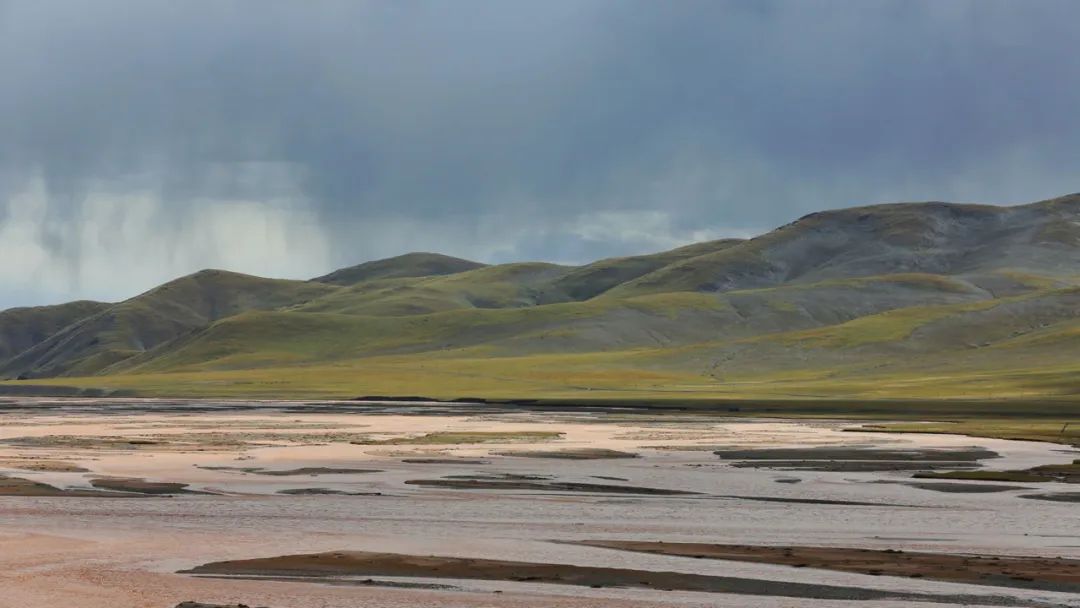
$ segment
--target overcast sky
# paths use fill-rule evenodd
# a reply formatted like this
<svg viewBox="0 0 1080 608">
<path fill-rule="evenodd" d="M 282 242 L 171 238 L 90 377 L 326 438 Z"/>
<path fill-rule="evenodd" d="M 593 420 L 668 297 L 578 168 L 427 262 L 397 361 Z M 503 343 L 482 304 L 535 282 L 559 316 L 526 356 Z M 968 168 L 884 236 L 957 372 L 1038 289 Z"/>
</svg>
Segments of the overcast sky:
<svg viewBox="0 0 1080 608">
<path fill-rule="evenodd" d="M 1080 191 L 1080 1 L 677 0 L 307 1 L 0 0 L 0 308 L 85 298 L 119 300 L 176 276 L 209 266 L 279 277 L 308 278 L 340 266 L 416 250 L 441 252 L 491 262 L 532 259 L 568 262 L 659 250 L 702 239 L 756 234 L 820 209 L 909 199 L 1019 203 Z"/>
</svg>

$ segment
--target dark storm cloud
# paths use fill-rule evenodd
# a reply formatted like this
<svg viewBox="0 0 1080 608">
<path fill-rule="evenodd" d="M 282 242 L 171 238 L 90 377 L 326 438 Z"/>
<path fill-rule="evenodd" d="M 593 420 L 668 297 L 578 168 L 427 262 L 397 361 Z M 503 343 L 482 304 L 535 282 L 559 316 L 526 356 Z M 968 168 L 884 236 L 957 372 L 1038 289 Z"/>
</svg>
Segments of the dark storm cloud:
<svg viewBox="0 0 1080 608">
<path fill-rule="evenodd" d="M 1080 5 L 1073 2 L 845 1 L 389 2 L 44 2 L 0 1 L 0 212 L 10 225 L 18 204 L 40 206 L 20 221 L 34 229 L 41 264 L 68 268 L 83 284 L 95 279 L 80 269 L 102 249 L 129 261 L 142 242 L 128 214 L 140 212 L 160 241 L 173 244 L 170 269 L 206 264 L 226 265 L 236 258 L 193 244 L 211 216 L 247 231 L 248 218 L 268 214 L 267 234 L 309 218 L 327 249 L 321 257 L 291 233 L 280 238 L 291 251 L 266 251 L 269 260 L 286 254 L 331 266 L 421 248 L 499 260 L 521 256 L 568 260 L 667 246 L 683 240 L 769 228 L 816 209 L 890 200 L 937 199 L 1020 202 L 1076 190 L 1080 153 L 1080 55 L 1076 50 Z M 123 204 L 88 204 L 91 199 L 125 200 Z"/>
</svg>

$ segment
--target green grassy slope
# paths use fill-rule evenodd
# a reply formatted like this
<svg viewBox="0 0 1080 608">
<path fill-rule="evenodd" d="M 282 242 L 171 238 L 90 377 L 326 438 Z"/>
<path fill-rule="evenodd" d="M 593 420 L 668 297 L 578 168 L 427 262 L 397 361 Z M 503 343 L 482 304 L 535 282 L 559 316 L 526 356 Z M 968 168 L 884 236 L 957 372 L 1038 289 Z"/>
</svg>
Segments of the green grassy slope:
<svg viewBox="0 0 1080 608">
<path fill-rule="evenodd" d="M 727 248 L 741 242 L 738 238 L 695 244 L 656 254 L 607 259 L 578 267 L 571 267 L 542 263 L 520 263 L 474 268 L 451 273 L 431 273 L 425 276 L 405 276 L 414 269 L 409 255 L 371 263 L 340 271 L 356 279 L 353 269 L 370 268 L 373 264 L 382 270 L 376 277 L 352 282 L 349 287 L 294 309 L 298 311 L 387 316 L 416 315 L 472 308 L 515 308 L 587 300 L 613 287 L 652 271 L 682 260 Z M 388 270 L 388 264 L 407 262 L 402 272 Z M 428 254 L 416 254 L 425 259 Z"/>
<path fill-rule="evenodd" d="M 655 294 L 622 299 L 604 298 L 539 306 L 508 306 L 501 308 L 458 307 L 431 313 L 372 315 L 371 311 L 409 300 L 369 301 L 367 311 L 355 308 L 355 288 L 339 291 L 296 308 L 228 317 L 203 330 L 130 361 L 126 367 L 141 371 L 167 371 L 171 369 L 225 369 L 273 364 L 315 363 L 391 354 L 436 352 L 452 356 L 456 351 L 481 349 L 485 357 L 510 357 L 544 353 L 620 351 L 627 349 L 662 349 L 717 340 L 735 340 L 806 328 L 827 328 L 854 318 L 856 323 L 875 313 L 900 307 L 931 303 L 944 306 L 985 301 L 985 294 L 962 283 L 955 283 L 932 276 L 898 275 L 716 294 L 690 293 Z M 497 266 L 444 278 L 422 281 L 421 287 L 463 282 L 473 272 L 491 274 L 509 269 Z M 411 285 L 405 292 L 415 295 L 421 286 Z M 350 304 L 340 309 L 328 305 L 342 302 Z"/>
<path fill-rule="evenodd" d="M 1033 293 L 1011 298 L 934 306 L 915 306 L 857 318 L 847 323 L 695 345 L 670 351 L 654 360 L 676 369 L 699 369 L 703 375 L 729 386 L 769 386 L 769 390 L 804 395 L 978 398 L 1056 397 L 1080 400 L 1080 316 L 1080 290 L 1074 288 Z"/>
<path fill-rule="evenodd" d="M 541 297 L 543 303 L 566 301 L 583 301 L 597 296 L 617 286 L 681 261 L 724 250 L 744 242 L 740 239 L 724 239 L 720 240 L 698 243 L 656 254 L 605 259 L 572 270 L 554 280 L 546 287 L 545 292 Z"/>
<path fill-rule="evenodd" d="M 426 253 L 368 263 L 310 282 L 268 280 L 214 271 L 185 277 L 64 327 L 2 365 L 0 376 L 64 376 L 64 383 L 154 394 L 355 396 L 361 394 L 423 394 L 433 396 L 709 398 L 851 398 L 946 397 L 958 399 L 1031 398 L 1080 400 L 1080 242 L 1073 237 L 1080 223 L 1080 195 L 1012 208 L 937 203 L 873 206 L 814 214 L 755 239 L 715 241 L 651 255 L 610 259 L 579 267 L 531 263 L 485 266 Z"/>
<path fill-rule="evenodd" d="M 6 362 L 0 369 L 0 373 L 10 376 L 47 376 L 63 374 L 97 373 L 127 358 L 146 351 L 215 320 L 253 309 L 271 309 L 312 299 L 338 288 L 316 283 L 267 279 L 223 271 L 207 270 L 178 279 L 73 323 Z"/>
<path fill-rule="evenodd" d="M 1076 280 L 1080 266 L 1080 250 L 1070 238 L 1080 215 L 1080 194 L 1017 208 L 937 203 L 882 205 L 815 213 L 769 233 L 715 253 L 694 257 L 665 267 L 614 288 L 608 294 L 616 297 L 671 291 L 695 291 L 720 292 L 772 286 L 780 284 L 911 272 L 974 277 L 1007 269 L 1049 279 Z"/>
<path fill-rule="evenodd" d="M 483 267 L 484 264 L 434 253 L 416 252 L 390 258 L 368 262 L 338 270 L 312 280 L 316 282 L 338 285 L 349 285 L 372 280 L 447 275 Z"/>
<path fill-rule="evenodd" d="M 536 305 L 545 286 L 570 271 L 569 267 L 543 263 L 518 263 L 484 267 L 442 276 L 372 280 L 361 282 L 295 308 L 296 311 L 391 316 L 422 314 L 472 308 L 510 308 Z"/>
<path fill-rule="evenodd" d="M 0 312 L 0 364 L 47 339 L 52 335 L 75 322 L 108 308 L 110 304 L 88 301 L 78 301 L 59 305 L 9 309 Z"/>
<path fill-rule="evenodd" d="M 300 313 L 284 311 L 246 313 L 221 320 L 202 331 L 176 341 L 133 362 L 135 371 L 251 368 L 269 364 L 321 363 L 392 354 L 433 353 L 452 356 L 467 350 L 490 357 L 556 351 L 612 348 L 617 340 L 624 345 L 655 344 L 660 332 L 682 331 L 686 315 L 714 319 L 730 313 L 713 298 L 706 296 L 661 296 L 620 303 L 568 303 L 529 308 L 465 309 L 422 315 L 384 317 L 330 313 Z"/>
</svg>

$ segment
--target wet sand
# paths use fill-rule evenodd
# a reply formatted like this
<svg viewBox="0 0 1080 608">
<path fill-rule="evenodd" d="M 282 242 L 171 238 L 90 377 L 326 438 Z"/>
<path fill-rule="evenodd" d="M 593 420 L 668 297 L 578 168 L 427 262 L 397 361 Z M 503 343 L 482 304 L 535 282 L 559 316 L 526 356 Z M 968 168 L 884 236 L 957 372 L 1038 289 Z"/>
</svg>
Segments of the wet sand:
<svg viewBox="0 0 1080 608">
<path fill-rule="evenodd" d="M 1059 446 L 945 435 L 894 435 L 846 431 L 857 424 L 841 421 L 734 420 L 703 415 L 584 412 L 557 413 L 457 405 L 65 400 L 17 400 L 0 409 L 0 602 L 0 608 L 96 608 L 173 606 L 184 601 L 288 608 L 525 607 L 653 608 L 663 606 L 818 608 L 848 606 L 847 600 L 815 592 L 856 594 L 868 608 L 953 605 L 961 598 L 970 605 L 1071 606 L 1075 593 L 839 570 L 623 551 L 565 543 L 594 539 L 727 545 L 809 546 L 930 553 L 1080 559 L 1080 528 L 1074 503 L 1024 498 L 1063 493 L 1059 483 L 1002 484 L 1000 491 L 977 493 L 991 482 L 912 480 L 912 472 L 929 472 L 945 458 L 983 472 L 1023 470 L 1073 460 Z M 204 564 L 264 557 L 345 551 L 555 567 L 560 578 L 586 567 L 591 576 L 635 577 L 638 583 L 586 585 L 549 580 L 514 580 L 422 574 L 325 577 L 230 575 L 226 579 L 178 573 Z M 834 463 L 817 469 L 739 468 L 735 464 L 776 459 L 723 459 L 712 451 L 779 450 L 787 460 Z M 912 470 L 847 470 L 868 462 L 926 466 Z M 957 485 L 956 491 L 926 491 L 912 483 Z M 619 459 L 565 456 L 633 454 Z M 664 588 L 660 580 L 697 581 Z"/>
</svg>

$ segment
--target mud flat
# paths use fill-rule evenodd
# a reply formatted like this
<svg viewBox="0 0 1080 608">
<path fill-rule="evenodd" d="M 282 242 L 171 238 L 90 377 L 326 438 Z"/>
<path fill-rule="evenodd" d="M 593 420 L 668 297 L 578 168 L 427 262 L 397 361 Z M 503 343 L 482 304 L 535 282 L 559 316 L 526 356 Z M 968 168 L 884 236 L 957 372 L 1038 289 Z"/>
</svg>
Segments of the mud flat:
<svg viewBox="0 0 1080 608">
<path fill-rule="evenodd" d="M 60 488 L 47 484 L 27 479 L 0 475 L 0 496 L 53 497 L 80 498 L 129 498 L 152 495 L 203 494 L 187 489 L 187 484 L 168 482 L 155 482 L 137 478 L 93 478 L 89 483 L 94 489 Z"/>
<path fill-rule="evenodd" d="M 650 495 L 659 496 L 680 496 L 695 495 L 699 492 L 658 488 L 577 482 L 491 478 L 442 478 L 444 479 L 408 480 L 404 484 L 426 487 L 466 490 L 525 490 L 555 492 L 575 492 L 609 494 Z"/>
<path fill-rule="evenodd" d="M 730 465 L 736 468 L 772 469 L 792 471 L 851 472 L 924 471 L 945 470 L 951 471 L 964 467 L 973 467 L 978 465 L 963 462 L 891 461 L 880 460 L 862 461 L 836 461 L 796 460 L 792 461 L 776 460 L 737 461 Z"/>
<path fill-rule="evenodd" d="M 77 473 L 86 473 L 90 470 L 74 463 L 70 462 L 29 458 L 22 458 L 16 458 L 0 460 L 0 467 L 25 471 L 40 472 Z"/>
<path fill-rule="evenodd" d="M 134 433 L 121 436 L 69 435 L 40 435 L 3 438 L 0 443 L 16 447 L 25 448 L 102 451 L 107 450 L 138 451 L 228 451 L 258 447 L 270 447 L 284 443 L 310 445 L 346 442 L 361 444 L 371 441 L 367 435 L 350 433 L 270 432 L 190 432 L 186 433 L 162 433 L 156 434 Z"/>
<path fill-rule="evenodd" d="M 445 458 L 404 458 L 400 461 L 407 464 L 424 464 L 447 465 L 483 465 L 490 464 L 489 460 L 471 459 Z"/>
<path fill-rule="evenodd" d="M 867 507 L 921 508 L 921 505 L 857 501 L 834 499 L 825 499 L 790 497 L 737 495 L 718 495 L 717 498 L 771 503 L 815 505 L 850 506 Z"/>
<path fill-rule="evenodd" d="M 1062 493 L 1056 493 L 1034 494 L 1021 495 L 1020 498 L 1048 501 L 1070 503 L 1080 503 L 1080 492 L 1064 492 Z"/>
<path fill-rule="evenodd" d="M 268 578 L 307 578 L 313 582 L 329 578 L 341 583 L 341 576 L 363 577 L 380 576 L 467 580 L 471 579 L 573 585 L 595 588 L 639 588 L 795 598 L 860 601 L 885 600 L 932 602 L 963 605 L 977 601 L 983 605 L 1023 606 L 1007 597 L 890 592 L 856 587 L 757 580 L 748 578 L 614 568 L 453 557 L 407 555 L 373 552 L 339 551 L 316 554 L 307 554 L 207 563 L 181 573 L 209 576 L 254 576 Z"/>
<path fill-rule="evenodd" d="M 925 483 L 906 483 L 907 486 L 923 490 L 951 493 L 993 493 L 1015 491 L 1029 489 L 1023 486 L 1018 486 L 999 484 L 966 483 L 932 482 L 927 482 Z"/>
<path fill-rule="evenodd" d="M 137 478 L 125 478 L 107 477 L 90 479 L 90 483 L 93 487 L 118 492 L 153 495 L 200 494 L 188 489 L 188 484 L 172 482 L 158 482 Z"/>
<path fill-rule="evenodd" d="M 0 406 L 0 608 L 57 608 L 169 607 L 184 601 L 279 608 L 703 608 L 837 608 L 845 598 L 860 599 L 859 608 L 906 608 L 918 601 L 938 605 L 1075 606 L 1077 593 L 967 581 L 788 565 L 766 561 L 722 560 L 571 544 L 586 539 L 749 546 L 843 547 L 853 550 L 1080 559 L 1075 504 L 1056 497 L 1071 488 L 1054 481 L 1001 484 L 1002 491 L 973 492 L 991 481 L 912 480 L 912 471 L 882 469 L 895 463 L 927 469 L 947 462 L 989 474 L 1061 465 L 1077 457 L 1052 444 L 944 435 L 860 433 L 850 421 L 733 420 L 684 412 L 525 411 L 513 407 L 401 404 L 108 400 L 50 400 Z M 330 555 L 344 548 L 352 555 L 390 555 L 371 570 L 371 560 L 355 558 L 349 574 L 177 574 L 177 570 L 262 556 Z M 813 462 L 796 473 L 780 473 L 773 465 L 788 461 Z M 438 562 L 423 567 L 394 565 L 433 555 Z M 1056 495 L 1054 499 L 1021 499 L 1027 495 Z M 767 468 L 734 466 L 762 462 Z"/>
<path fill-rule="evenodd" d="M 570 460 L 595 460 L 639 458 L 640 454 L 609 449 L 597 448 L 580 448 L 576 449 L 567 449 L 552 451 L 528 450 L 495 452 L 493 455 L 529 458 L 563 459 Z"/>
<path fill-rule="evenodd" d="M 250 474 L 279 477 L 300 476 L 343 475 L 378 473 L 383 471 L 376 469 L 341 468 L 329 467 L 305 467 L 283 470 L 270 470 L 259 467 L 202 466 L 202 469 L 214 471 L 229 471 Z"/>
<path fill-rule="evenodd" d="M 280 490 L 276 493 L 283 495 L 304 496 L 304 495 L 313 496 L 318 495 L 331 496 L 382 496 L 381 492 L 352 492 L 328 488 L 292 488 Z"/>
<path fill-rule="evenodd" d="M 803 448 L 773 448 L 730 450 L 715 450 L 714 454 L 726 460 L 771 460 L 788 461 L 796 459 L 810 461 L 907 461 L 913 462 L 936 461 L 957 461 L 970 462 L 999 457 L 996 452 L 983 448 L 976 447 L 957 449 L 896 449 L 861 447 L 842 447 L 820 446 Z"/>
<path fill-rule="evenodd" d="M 1080 483 L 1080 461 L 1075 461 L 1070 464 L 1061 464 L 1045 465 L 1022 470 L 990 471 L 955 471 L 918 474 L 914 477 L 934 479 L 953 479 L 995 481 L 1034 482 Z"/>
<path fill-rule="evenodd" d="M 723 460 L 731 460 L 735 468 L 770 468 L 775 469 L 835 472 L 933 471 L 938 470 L 972 469 L 979 466 L 980 461 L 1000 457 L 996 452 L 978 447 L 951 449 L 886 449 L 880 448 L 819 446 L 803 448 L 775 448 L 728 450 L 717 450 L 712 452 Z"/>
<path fill-rule="evenodd" d="M 475 444 L 530 443 L 540 443 L 557 440 L 563 437 L 564 433 L 557 431 L 482 431 L 454 432 L 449 431 L 429 433 L 417 436 L 411 436 L 383 439 L 370 439 L 354 440 L 349 442 L 358 445 L 452 445 Z"/>
<path fill-rule="evenodd" d="M 127 494 L 103 492 L 91 490 L 63 489 L 43 483 L 21 478 L 0 475 L 0 496 L 47 497 L 104 497 L 131 496 Z"/>
<path fill-rule="evenodd" d="M 1080 593 L 1080 560 L 1028 557 L 959 555 L 953 554 L 908 552 L 900 550 L 873 550 L 853 548 L 790 546 L 763 546 L 604 540 L 590 540 L 577 543 L 582 545 L 665 555 L 736 561 L 745 561 L 851 572 L 874 575 L 898 576 L 985 585 Z"/>
</svg>

